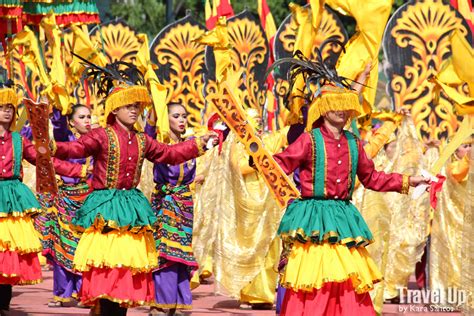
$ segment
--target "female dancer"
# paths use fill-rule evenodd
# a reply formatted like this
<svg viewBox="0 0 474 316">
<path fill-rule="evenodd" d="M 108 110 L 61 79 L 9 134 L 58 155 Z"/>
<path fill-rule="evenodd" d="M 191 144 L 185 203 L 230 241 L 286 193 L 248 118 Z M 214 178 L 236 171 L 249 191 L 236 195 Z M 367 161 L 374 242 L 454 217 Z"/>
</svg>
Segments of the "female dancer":
<svg viewBox="0 0 474 316">
<path fill-rule="evenodd" d="M 151 314 L 164 313 L 164 309 L 169 309 L 169 315 L 173 315 L 177 309 L 190 309 L 192 304 L 190 282 L 192 275 L 198 266 L 192 251 L 193 209 L 193 200 L 189 185 L 194 181 L 196 170 L 196 159 L 177 165 L 170 165 L 161 163 L 154 166 L 154 176 L 155 188 L 152 194 L 151 201 L 153 210 L 158 219 L 158 227 L 155 233 L 156 247 L 158 254 L 158 269 L 153 272 L 153 278 L 155 285 L 155 308 L 151 309 Z M 170 129 L 170 138 L 172 143 L 180 143 L 184 141 L 183 136 L 186 130 L 187 122 L 187 113 L 185 107 L 181 104 L 173 103 L 168 105 L 168 113 Z M 147 124 L 145 132 L 152 137 L 156 137 L 156 127 Z"/>
<path fill-rule="evenodd" d="M 91 191 L 90 183 L 85 179 L 66 177 L 62 177 L 59 187 L 58 199 L 56 201 L 54 211 L 49 214 L 46 226 L 43 247 L 43 255 L 51 261 L 53 266 L 53 291 L 54 299 L 47 305 L 50 307 L 60 307 L 71 301 L 79 292 L 82 282 L 81 275 L 73 271 L 73 259 L 79 238 L 70 226 L 72 218 L 74 218 L 76 212 L 82 205 L 85 199 Z M 52 120 L 54 137 L 56 141 L 74 141 L 91 130 L 91 110 L 87 107 L 81 104 L 77 104 L 72 107 L 71 112 L 67 117 L 62 115 L 59 110 L 54 109 Z M 90 168 L 91 162 L 90 158 L 82 159 L 71 159 L 70 161 L 83 165 L 86 169 Z"/>
</svg>

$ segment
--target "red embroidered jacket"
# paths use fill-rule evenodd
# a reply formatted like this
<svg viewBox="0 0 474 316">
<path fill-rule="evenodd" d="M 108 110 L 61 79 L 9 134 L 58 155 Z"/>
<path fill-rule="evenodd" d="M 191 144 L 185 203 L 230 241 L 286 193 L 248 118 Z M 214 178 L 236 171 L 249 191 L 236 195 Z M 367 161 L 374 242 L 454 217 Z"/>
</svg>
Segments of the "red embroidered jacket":
<svg viewBox="0 0 474 316">
<path fill-rule="evenodd" d="M 326 198 L 333 199 L 349 199 L 349 183 L 350 161 L 348 141 L 346 137 L 343 133 L 338 141 L 323 125 L 321 128 L 321 133 L 324 139 L 326 160 L 325 185 Z M 284 151 L 274 156 L 275 159 L 283 169 L 285 173 L 289 174 L 299 167 L 300 171 L 301 192 L 303 197 L 313 197 L 314 152 L 313 154 L 314 146 L 313 141 L 309 133 L 304 133 Z M 397 173 L 386 174 L 375 170 L 373 162 L 367 156 L 360 141 L 358 143 L 358 154 L 357 177 L 364 186 L 370 189 L 383 192 L 392 191 L 407 193 L 408 189 L 408 177 Z"/>
<path fill-rule="evenodd" d="M 160 143 L 145 134 L 133 131 L 129 132 L 116 122 L 107 128 L 97 128 L 75 141 L 69 142 L 58 142 L 54 151 L 55 156 L 62 159 L 83 158 L 90 156 L 94 156 L 94 166 L 92 182 L 93 189 L 131 189 L 136 187 L 140 180 L 142 165 L 145 158 L 155 163 L 179 164 L 198 156 L 203 152 L 195 139 L 174 145 L 168 145 Z"/>
<path fill-rule="evenodd" d="M 0 137 L 0 179 L 8 179 L 13 177 L 14 159 L 14 150 L 13 146 L 12 135 L 10 131 L 6 131 L 4 135 Z M 56 173 L 60 175 L 70 175 L 76 177 L 86 177 L 86 171 L 80 164 L 63 161 L 53 158 L 53 163 Z M 36 164 L 36 149 L 32 142 L 27 139 L 22 137 L 22 157 L 30 163 L 34 165 Z"/>
</svg>

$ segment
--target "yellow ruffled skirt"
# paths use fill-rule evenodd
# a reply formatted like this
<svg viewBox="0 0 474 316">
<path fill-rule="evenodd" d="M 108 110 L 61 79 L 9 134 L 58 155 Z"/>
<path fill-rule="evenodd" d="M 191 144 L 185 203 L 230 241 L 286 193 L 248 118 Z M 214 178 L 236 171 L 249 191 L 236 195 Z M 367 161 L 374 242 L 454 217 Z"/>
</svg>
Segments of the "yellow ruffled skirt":
<svg viewBox="0 0 474 316">
<path fill-rule="evenodd" d="M 94 304 L 97 299 L 103 298 L 119 303 L 123 306 L 130 307 L 152 303 L 154 298 L 154 289 L 152 277 L 152 270 L 158 266 L 157 256 L 154 239 L 151 231 L 143 231 L 135 234 L 129 231 L 113 230 L 104 233 L 101 228 L 92 226 L 83 233 L 77 247 L 73 263 L 75 270 L 82 272 L 83 282 L 81 293 L 81 301 L 85 304 Z"/>
<path fill-rule="evenodd" d="M 91 267 L 101 268 L 105 267 L 110 268 L 127 268 L 134 273 L 150 271 L 158 266 L 154 239 L 152 233 L 148 231 L 140 233 L 132 233 L 128 231 L 122 232 L 118 230 L 114 230 L 107 233 L 103 233 L 98 229 L 91 227 L 82 236 L 78 244 L 74 260 L 74 268 L 81 272 L 90 270 Z"/>
<path fill-rule="evenodd" d="M 41 268 L 37 254 L 41 251 L 41 243 L 34 228 L 33 221 L 29 215 L 25 216 L 14 216 L 10 215 L 5 217 L 0 217 L 0 284 L 9 284 L 13 285 L 34 284 L 41 282 L 42 279 Z"/>
<path fill-rule="evenodd" d="M 332 282 L 344 282 L 350 279 L 356 293 L 361 294 L 373 289 L 374 285 L 382 279 L 382 275 L 364 247 L 356 247 L 348 248 L 346 245 L 325 243 L 319 244 L 294 242 L 288 260 L 286 268 L 281 280 L 283 286 L 294 290 L 311 291 L 322 288 L 325 283 Z"/>
</svg>

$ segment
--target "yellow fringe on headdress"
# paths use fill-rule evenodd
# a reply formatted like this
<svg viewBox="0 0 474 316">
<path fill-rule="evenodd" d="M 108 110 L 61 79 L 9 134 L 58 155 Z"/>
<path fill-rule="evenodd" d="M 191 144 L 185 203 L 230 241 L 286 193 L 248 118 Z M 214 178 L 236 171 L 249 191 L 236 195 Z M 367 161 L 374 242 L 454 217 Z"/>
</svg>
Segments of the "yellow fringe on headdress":
<svg viewBox="0 0 474 316">
<path fill-rule="evenodd" d="M 113 111 L 121 107 L 137 103 L 141 105 L 140 110 L 141 112 L 146 105 L 151 105 L 152 101 L 147 88 L 143 86 L 132 86 L 126 87 L 111 93 L 107 98 L 105 102 L 105 113 L 104 111 L 105 122 L 101 122 L 105 125 L 108 117 L 111 113 Z"/>
<path fill-rule="evenodd" d="M 3 88 L 1 89 L 0 90 L 0 105 L 11 104 L 16 108 L 18 104 L 18 96 L 14 89 L 8 88 Z"/>
<path fill-rule="evenodd" d="M 362 109 L 357 92 L 332 86 L 324 86 L 322 89 L 321 95 L 315 98 L 312 102 L 309 109 L 306 129 L 310 131 L 314 123 L 322 116 L 328 112 L 333 111 L 352 111 L 351 117 L 357 117 L 362 113 Z"/>
<path fill-rule="evenodd" d="M 15 108 L 15 112 L 14 116 L 10 125 L 10 131 L 14 131 L 16 127 L 17 116 L 16 111 L 18 105 L 20 101 L 20 99 L 17 94 L 15 90 L 10 88 L 3 88 L 1 89 L 0 90 L 0 105 L 12 104 Z"/>
</svg>

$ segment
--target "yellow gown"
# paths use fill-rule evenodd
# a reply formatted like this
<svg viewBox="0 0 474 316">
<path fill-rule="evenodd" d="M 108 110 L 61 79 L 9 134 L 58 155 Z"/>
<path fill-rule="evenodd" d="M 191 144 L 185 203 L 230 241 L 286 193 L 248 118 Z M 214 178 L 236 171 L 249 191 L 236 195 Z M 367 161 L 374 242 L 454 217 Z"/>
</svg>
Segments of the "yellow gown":
<svg viewBox="0 0 474 316">
<path fill-rule="evenodd" d="M 206 156 L 208 166 L 204 172 L 205 180 L 202 186 L 196 191 L 193 245 L 194 254 L 200 266 L 199 274 L 204 270 L 214 273 L 215 283 L 215 292 L 225 294 L 233 297 L 240 298 L 242 288 L 247 288 L 246 295 L 261 301 L 268 301 L 269 287 L 274 291 L 276 284 L 277 273 L 268 268 L 270 261 L 278 262 L 279 251 L 269 251 L 275 237 L 282 213 L 258 173 L 250 167 L 244 168 L 248 163 L 248 156 L 242 144 L 237 141 L 235 135 L 231 133 L 224 144 L 221 155 L 214 148 Z M 263 136 L 263 141 L 269 152 L 278 152 L 286 143 L 287 128 L 280 132 Z M 260 287 L 247 287 L 255 279 L 254 285 L 261 282 L 272 285 L 260 291 Z M 267 275 L 256 276 L 260 273 Z"/>
<path fill-rule="evenodd" d="M 474 195 L 471 193 L 474 187 L 473 166 L 473 160 L 466 156 L 462 159 L 453 158 L 453 161 L 447 164 L 445 172 L 447 178 L 443 186 L 443 190 L 439 193 L 437 209 L 433 212 L 429 261 L 429 281 L 431 289 L 439 289 L 446 292 L 450 287 L 459 290 L 466 290 L 469 295 L 467 304 L 460 306 L 469 316 L 474 310 L 474 302 L 472 295 L 474 288 L 474 260 L 472 254 L 474 243 L 474 229 L 472 225 Z"/>
<path fill-rule="evenodd" d="M 375 242 L 366 248 L 384 276 L 384 282 L 375 285 L 375 290 L 371 292 L 375 310 L 380 313 L 383 306 L 383 300 L 398 296 L 398 287 L 403 287 L 407 285 L 409 276 L 414 272 L 416 262 L 421 258 L 428 233 L 429 213 L 429 205 L 427 193 L 414 202 L 409 195 L 402 195 L 391 193 L 383 193 L 375 192 L 359 187 L 354 194 L 354 202 L 361 212 L 373 234 Z M 416 135 L 415 129 L 411 121 L 404 120 L 399 129 L 396 151 L 393 159 L 389 160 L 386 156 L 384 150 L 374 157 L 374 161 L 378 169 L 387 172 L 400 172 L 406 174 L 419 174 L 420 169 L 424 167 L 422 147 Z M 370 150 L 368 154 L 374 154 Z"/>
</svg>

